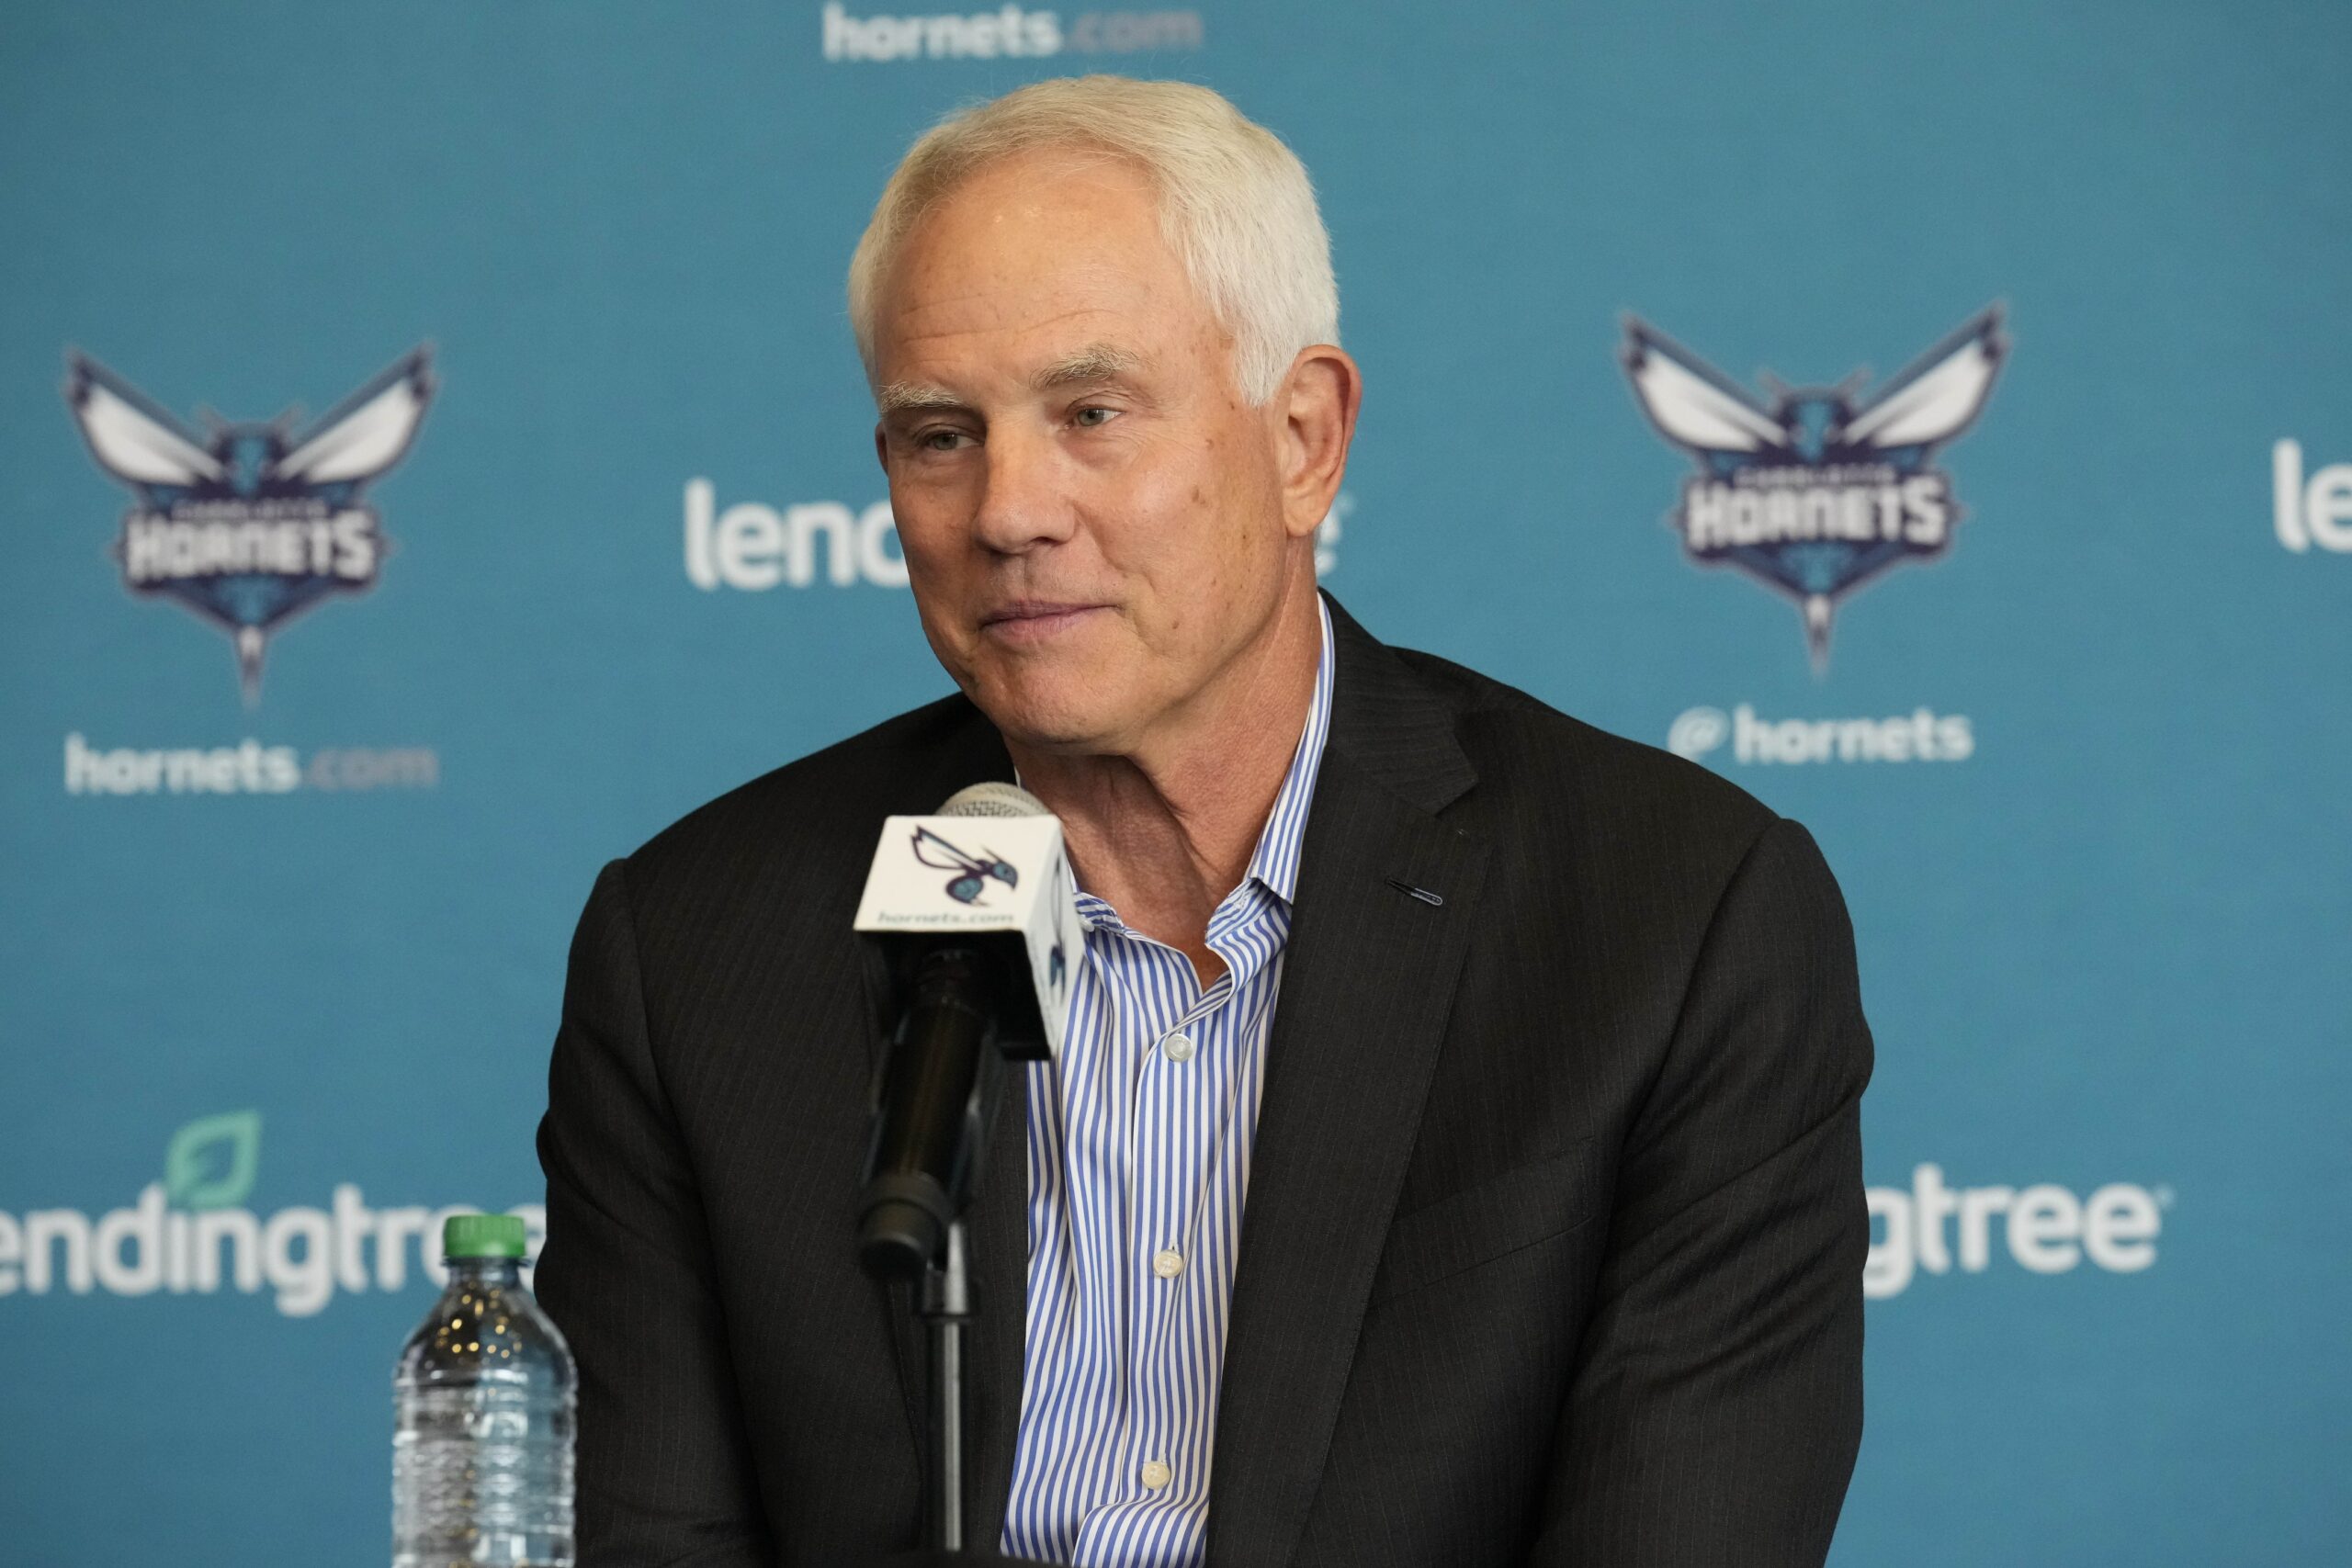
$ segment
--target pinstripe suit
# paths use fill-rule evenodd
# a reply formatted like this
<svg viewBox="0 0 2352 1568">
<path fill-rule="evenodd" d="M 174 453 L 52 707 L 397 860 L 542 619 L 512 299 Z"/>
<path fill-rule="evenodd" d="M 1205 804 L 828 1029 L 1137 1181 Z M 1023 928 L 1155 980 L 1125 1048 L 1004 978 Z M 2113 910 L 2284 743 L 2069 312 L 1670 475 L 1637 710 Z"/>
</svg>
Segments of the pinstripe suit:
<svg viewBox="0 0 2352 1568">
<path fill-rule="evenodd" d="M 1337 679 L 1265 1071 L 1216 1419 L 1206 1557 L 1213 1568 L 1819 1563 L 1860 1439 L 1863 1212 L 1857 1108 L 1871 1061 L 1842 902 L 1809 837 L 1705 771 L 1591 729 L 1455 665 L 1381 646 L 1334 607 Z M 858 1273 L 850 1241 L 879 1022 L 849 922 L 878 820 L 1012 769 L 992 728 L 959 697 L 910 714 L 714 801 L 600 875 L 577 934 L 540 1137 L 550 1233 L 537 1283 L 582 1361 L 581 1526 L 583 1564 L 848 1564 L 917 1539 L 923 1366 L 911 1315 Z M 1007 1094 L 974 1210 L 972 1536 L 993 1541 L 1003 1526 L 1019 1406 L 1023 1314 L 1023 1100 Z"/>
</svg>

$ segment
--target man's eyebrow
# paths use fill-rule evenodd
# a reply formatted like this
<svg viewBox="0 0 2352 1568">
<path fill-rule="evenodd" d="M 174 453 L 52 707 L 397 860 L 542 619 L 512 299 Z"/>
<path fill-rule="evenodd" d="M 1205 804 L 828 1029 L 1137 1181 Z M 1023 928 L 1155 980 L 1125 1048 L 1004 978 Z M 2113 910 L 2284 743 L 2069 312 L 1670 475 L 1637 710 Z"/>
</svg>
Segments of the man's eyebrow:
<svg viewBox="0 0 2352 1568">
<path fill-rule="evenodd" d="M 1111 380 L 1144 369 L 1148 362 L 1142 355 L 1102 342 L 1078 350 L 1041 368 L 1029 378 L 1032 389 L 1041 392 Z M 883 416 L 908 412 L 958 412 L 970 406 L 961 398 L 940 386 L 894 381 L 879 387 L 875 393 L 878 411 Z"/>
<path fill-rule="evenodd" d="M 1142 355 L 1105 343 L 1097 343 L 1087 346 L 1047 366 L 1031 378 L 1033 389 L 1043 391 L 1110 380 L 1143 369 L 1147 364 Z"/>
<path fill-rule="evenodd" d="M 895 382 L 878 388 L 876 394 L 878 412 L 884 415 L 910 411 L 955 411 L 967 406 L 960 398 L 942 388 L 927 385 Z"/>
</svg>

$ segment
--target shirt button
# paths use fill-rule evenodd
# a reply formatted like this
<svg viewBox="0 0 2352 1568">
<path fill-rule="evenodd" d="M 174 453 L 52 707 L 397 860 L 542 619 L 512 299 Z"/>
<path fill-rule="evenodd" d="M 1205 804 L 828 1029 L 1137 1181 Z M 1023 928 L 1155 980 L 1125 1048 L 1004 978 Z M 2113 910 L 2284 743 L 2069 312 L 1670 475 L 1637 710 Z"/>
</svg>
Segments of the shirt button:
<svg viewBox="0 0 2352 1568">
<path fill-rule="evenodd" d="M 1191 1059 L 1194 1053 L 1194 1043 L 1186 1033 L 1175 1032 L 1168 1036 L 1163 1044 L 1165 1055 L 1171 1060 L 1182 1062 Z"/>
<path fill-rule="evenodd" d="M 1172 1473 L 1169 1465 L 1160 1460 L 1153 1460 L 1145 1462 L 1140 1468 L 1139 1478 L 1145 1487 L 1155 1491 L 1165 1488 L 1170 1482 Z"/>
<path fill-rule="evenodd" d="M 1173 1279 L 1183 1270 L 1184 1260 L 1181 1254 L 1173 1249 L 1163 1249 L 1155 1256 L 1152 1264 L 1154 1273 L 1162 1280 Z"/>
</svg>

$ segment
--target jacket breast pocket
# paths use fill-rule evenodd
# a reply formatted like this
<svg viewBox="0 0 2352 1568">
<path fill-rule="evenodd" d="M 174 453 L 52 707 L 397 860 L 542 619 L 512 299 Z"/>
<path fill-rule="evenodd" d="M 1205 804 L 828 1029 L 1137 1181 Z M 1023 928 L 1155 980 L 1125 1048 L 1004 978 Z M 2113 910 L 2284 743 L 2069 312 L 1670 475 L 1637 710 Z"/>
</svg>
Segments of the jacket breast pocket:
<svg viewBox="0 0 2352 1568">
<path fill-rule="evenodd" d="M 1396 1219 L 1372 1286 L 1371 1302 L 1375 1303 L 1443 1280 L 1578 1227 L 1591 1219 L 1599 1185 L 1589 1138 L 1556 1155 L 1535 1160 Z"/>
</svg>

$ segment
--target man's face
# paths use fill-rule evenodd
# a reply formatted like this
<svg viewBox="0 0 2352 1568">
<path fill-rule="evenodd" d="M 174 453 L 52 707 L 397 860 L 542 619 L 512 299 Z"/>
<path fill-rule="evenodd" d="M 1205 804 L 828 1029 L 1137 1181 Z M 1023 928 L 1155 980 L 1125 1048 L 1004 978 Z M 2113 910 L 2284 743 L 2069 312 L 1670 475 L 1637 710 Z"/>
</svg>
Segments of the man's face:
<svg viewBox="0 0 2352 1568">
<path fill-rule="evenodd" d="M 1160 233 L 1154 192 L 1144 175 L 1115 158 L 1057 152 L 1017 154 L 980 170 L 924 215 L 904 243 L 877 299 L 874 355 L 882 414 L 876 439 L 925 636 L 947 671 L 1011 739 L 1075 753 L 1133 751 L 1222 678 L 1248 680 L 1246 653 L 1272 623 L 1285 581 L 1312 538 L 1286 519 L 1277 452 L 1280 415 L 1246 407 L 1233 381 L 1230 344 Z"/>
</svg>

